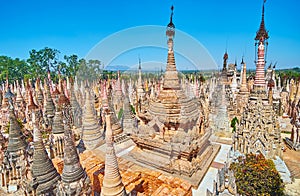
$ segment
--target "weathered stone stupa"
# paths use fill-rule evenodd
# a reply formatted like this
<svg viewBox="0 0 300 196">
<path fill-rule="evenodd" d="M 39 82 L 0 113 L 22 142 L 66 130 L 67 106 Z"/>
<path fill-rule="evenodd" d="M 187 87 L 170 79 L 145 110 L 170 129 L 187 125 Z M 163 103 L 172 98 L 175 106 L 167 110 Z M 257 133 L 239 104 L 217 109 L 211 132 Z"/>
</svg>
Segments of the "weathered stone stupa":
<svg viewBox="0 0 300 196">
<path fill-rule="evenodd" d="M 175 32 L 175 26 L 172 21 L 173 13 L 173 5 L 172 12 L 169 25 L 168 24 L 166 33 L 168 37 L 168 57 L 166 71 L 164 77 L 162 89 L 157 97 L 150 100 L 149 108 L 145 116 L 145 125 L 141 124 L 137 132 L 131 136 L 137 147 L 130 153 L 133 158 L 139 162 L 170 173 L 180 175 L 188 180 L 191 180 L 196 187 L 205 173 L 218 150 L 220 146 L 212 146 L 209 141 L 210 132 L 200 133 L 200 127 L 204 125 L 200 117 L 200 111 L 203 110 L 198 99 L 188 97 L 181 88 L 178 77 L 178 73 L 176 67 L 173 48 L 173 39 Z"/>
<path fill-rule="evenodd" d="M 94 110 L 94 103 L 88 90 L 86 90 L 86 94 L 85 109 L 82 122 L 82 139 L 85 145 L 88 150 L 94 149 L 104 143 L 104 139 L 103 134 L 97 120 L 96 121 L 96 116 L 93 110 Z"/>
<path fill-rule="evenodd" d="M 70 94 L 70 102 L 72 110 L 73 118 L 73 124 L 76 128 L 80 128 L 82 125 L 82 110 L 77 100 L 76 95 L 74 89 L 74 83 L 72 77 L 70 80 L 71 85 Z"/>
<path fill-rule="evenodd" d="M 65 124 L 66 122 L 64 129 L 65 129 L 64 134 L 64 164 L 63 171 L 61 176 L 62 180 L 60 186 L 60 190 L 59 190 L 62 195 L 88 195 L 91 193 L 90 180 L 80 163 L 79 157 L 74 142 L 74 137 L 69 124 L 66 119 Z"/>
<path fill-rule="evenodd" d="M 247 83 L 246 68 L 246 64 L 242 58 L 242 60 L 241 65 L 243 66 L 242 69 L 243 69 L 242 74 L 242 80 L 239 91 L 237 95 L 236 101 L 237 103 L 237 111 L 236 111 L 238 116 L 240 116 L 243 112 L 245 106 L 247 105 L 249 97 L 249 93 Z"/>
<path fill-rule="evenodd" d="M 33 115 L 34 129 L 34 150 L 32 168 L 32 175 L 34 179 L 34 186 L 36 189 L 37 196 L 38 195 L 46 194 L 51 195 L 56 194 L 57 190 L 57 184 L 58 182 L 61 178 L 59 174 L 55 168 L 45 149 L 42 137 L 41 131 L 37 128 L 36 123 L 35 115 L 33 112 L 32 117 Z"/>
<path fill-rule="evenodd" d="M 265 73 L 264 69 L 265 63 L 265 46 L 267 45 L 268 33 L 265 28 L 264 19 L 264 3 L 263 5 L 262 14 L 262 18 L 259 30 L 257 32 L 255 39 L 257 41 L 258 47 L 257 53 L 258 59 L 256 63 L 256 72 L 253 91 L 251 91 L 249 98 L 248 104 L 247 104 L 240 120 L 240 124 L 237 129 L 236 133 L 234 135 L 234 149 L 246 154 L 247 153 L 261 153 L 267 158 L 273 158 L 276 156 L 281 156 L 282 151 L 281 150 L 281 139 L 280 128 L 276 113 L 274 112 L 273 107 L 269 102 L 266 90 L 265 78 L 264 77 Z"/>
<path fill-rule="evenodd" d="M 50 89 L 49 83 L 46 78 L 44 83 L 45 87 L 45 92 L 44 109 L 44 115 L 45 123 L 46 125 L 51 127 L 53 122 L 53 118 L 55 113 L 55 106 L 52 99 Z"/>
<path fill-rule="evenodd" d="M 9 123 L 10 121 L 9 133 L 8 144 L 6 152 L 4 154 L 4 158 L 0 168 L 1 180 L 1 188 L 8 192 L 13 192 L 17 191 L 20 187 L 24 187 L 23 183 L 27 180 L 25 175 L 27 168 L 28 164 L 26 154 L 27 156 L 27 144 L 22 134 L 20 126 L 16 118 L 14 110 L 10 102 L 9 115 Z"/>
<path fill-rule="evenodd" d="M 105 168 L 104 175 L 103 184 L 101 192 L 101 196 L 124 196 L 127 194 L 126 193 L 119 170 L 117 159 L 114 148 L 113 143 L 113 135 L 111 123 L 111 116 L 110 114 L 106 114 L 105 119 L 106 117 L 106 145 L 105 164 Z"/>
<path fill-rule="evenodd" d="M 136 128 L 134 125 L 135 125 L 135 118 L 132 112 L 131 107 L 129 100 L 129 98 L 127 94 L 125 92 L 125 96 L 123 106 L 123 113 L 122 126 L 124 133 L 128 134 L 132 134 L 132 132 L 135 132 Z"/>
</svg>

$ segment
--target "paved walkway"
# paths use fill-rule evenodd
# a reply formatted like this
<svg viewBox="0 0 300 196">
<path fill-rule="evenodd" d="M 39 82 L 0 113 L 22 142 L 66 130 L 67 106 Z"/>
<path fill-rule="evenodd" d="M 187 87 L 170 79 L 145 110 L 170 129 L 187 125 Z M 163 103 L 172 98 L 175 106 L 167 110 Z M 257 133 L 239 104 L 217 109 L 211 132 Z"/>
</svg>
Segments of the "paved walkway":
<svg viewBox="0 0 300 196">
<path fill-rule="evenodd" d="M 285 146 L 285 152 L 283 152 L 283 159 L 285 162 L 290 171 L 293 178 L 300 179 L 300 151 L 296 151 L 292 150 Z"/>
<path fill-rule="evenodd" d="M 199 186 L 198 189 L 192 189 L 192 191 L 193 195 L 198 196 L 205 196 L 208 188 L 212 193 L 213 189 L 213 181 L 217 179 L 216 178 L 218 170 L 217 168 L 226 161 L 227 157 L 227 155 L 231 147 L 231 145 L 222 144 L 220 143 L 216 143 L 221 145 L 221 148 L 219 152 L 214 161 L 208 170 L 205 176 Z"/>
</svg>

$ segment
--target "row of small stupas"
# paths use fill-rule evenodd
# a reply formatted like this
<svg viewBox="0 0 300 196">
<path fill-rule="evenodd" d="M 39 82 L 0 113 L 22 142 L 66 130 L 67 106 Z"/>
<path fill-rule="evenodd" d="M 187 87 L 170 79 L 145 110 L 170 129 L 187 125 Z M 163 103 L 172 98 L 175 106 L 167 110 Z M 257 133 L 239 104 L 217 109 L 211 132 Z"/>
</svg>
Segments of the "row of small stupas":
<svg viewBox="0 0 300 196">
<path fill-rule="evenodd" d="M 276 76 L 275 69 L 270 66 L 265 74 L 266 54 L 265 48 L 268 44 L 267 41 L 269 37 L 268 32 L 265 27 L 264 18 L 264 5 L 263 3 L 262 13 L 262 17 L 259 29 L 256 34 L 255 43 L 257 53 L 256 60 L 256 69 L 255 78 L 246 76 L 246 63 L 242 59 L 241 66 L 240 79 L 237 81 L 237 71 L 235 65 L 228 73 L 227 66 L 228 53 L 226 52 L 224 56 L 224 62 L 222 71 L 219 77 L 213 77 L 211 81 L 214 91 L 220 95 L 212 99 L 213 107 L 218 107 L 222 114 L 217 117 L 224 119 L 232 119 L 237 116 L 237 124 L 232 136 L 233 140 L 232 149 L 229 154 L 224 167 L 218 171 L 217 179 L 214 183 L 214 187 L 212 192 L 208 191 L 206 195 L 237 195 L 237 189 L 234 174 L 229 168 L 231 162 L 236 161 L 239 156 L 251 153 L 255 154 L 260 153 L 268 159 L 273 159 L 276 167 L 276 169 L 281 168 L 279 172 L 282 178 L 285 183 L 290 183 L 290 174 L 286 166 L 282 160 L 283 141 L 281 137 L 281 131 L 278 118 L 280 116 L 287 117 L 291 117 L 294 125 L 290 139 L 286 139 L 292 147 L 299 146 L 299 131 L 296 125 L 300 126 L 299 119 L 298 106 L 300 99 L 300 82 L 296 85 L 293 79 L 289 82 L 284 77 L 282 83 L 280 76 Z M 228 129 L 229 125 L 217 124 L 218 128 Z"/>
<path fill-rule="evenodd" d="M 197 78 L 193 80 L 179 79 L 174 56 L 173 45 L 173 39 L 175 32 L 175 26 L 172 21 L 173 9 L 166 33 L 168 37 L 168 54 L 166 71 L 163 77 L 159 80 L 142 78 L 141 63 L 140 63 L 137 81 L 123 81 L 119 72 L 117 79 L 102 80 L 95 82 L 81 81 L 70 79 L 60 79 L 56 85 L 49 76 L 43 82 L 39 80 L 16 81 L 12 85 L 7 82 L 2 86 L 1 99 L 1 171 L 1 190 L 7 193 L 30 195 L 90 195 L 93 188 L 80 162 L 79 153 L 100 148 L 105 145 L 105 173 L 100 195 L 122 195 L 126 194 L 121 178 L 114 146 L 120 143 L 126 145 L 129 140 L 134 142 L 134 149 L 127 154 L 132 162 L 167 172 L 173 175 L 181 177 L 197 187 L 221 146 L 211 144 L 209 140 L 210 134 L 208 130 L 208 87 Z M 53 163 L 55 158 L 64 160 L 63 170 L 60 175 Z"/>
</svg>

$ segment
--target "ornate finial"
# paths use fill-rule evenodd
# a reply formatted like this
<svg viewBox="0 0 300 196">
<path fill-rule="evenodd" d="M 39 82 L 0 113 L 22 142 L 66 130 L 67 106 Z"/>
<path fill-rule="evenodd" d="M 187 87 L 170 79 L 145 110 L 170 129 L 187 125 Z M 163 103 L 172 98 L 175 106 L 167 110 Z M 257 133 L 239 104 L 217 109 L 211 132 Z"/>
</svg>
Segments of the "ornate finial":
<svg viewBox="0 0 300 196">
<path fill-rule="evenodd" d="M 245 64 L 243 58 L 245 57 L 242 57 L 242 61 L 241 64 L 244 65 Z"/>
<path fill-rule="evenodd" d="M 28 106 L 27 106 L 29 110 L 34 110 L 38 109 L 38 107 L 34 102 L 32 92 L 32 90 L 29 90 L 29 102 Z"/>
<path fill-rule="evenodd" d="M 141 70 L 141 59 L 139 55 L 139 70 Z"/>
<path fill-rule="evenodd" d="M 171 9 L 170 23 L 168 25 L 169 28 L 175 28 L 175 26 L 172 21 L 173 15 L 174 6 L 172 4 Z"/>
<path fill-rule="evenodd" d="M 258 30 L 256 35 L 255 40 L 263 41 L 269 38 L 268 33 L 268 31 L 266 31 L 264 20 L 264 5 L 266 1 L 267 0 L 264 0 L 262 10 L 262 17 L 260 26 L 259 30 Z"/>
<path fill-rule="evenodd" d="M 224 54 L 223 59 L 225 61 L 227 61 L 228 57 L 227 49 Z"/>
</svg>

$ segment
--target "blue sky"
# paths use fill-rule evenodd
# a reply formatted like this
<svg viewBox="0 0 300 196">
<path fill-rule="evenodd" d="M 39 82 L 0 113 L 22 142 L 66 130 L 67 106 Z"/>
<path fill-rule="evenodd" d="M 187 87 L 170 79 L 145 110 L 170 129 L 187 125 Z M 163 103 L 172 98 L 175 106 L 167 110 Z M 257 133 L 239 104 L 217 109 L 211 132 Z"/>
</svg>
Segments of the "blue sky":
<svg viewBox="0 0 300 196">
<path fill-rule="evenodd" d="M 240 61 L 243 55 L 249 68 L 255 68 L 254 62 L 254 40 L 255 34 L 259 27 L 261 16 L 262 0 L 240 1 L 242 0 L 214 1 L 195 0 L 189 1 L 175 0 L 171 1 L 163 0 L 140 1 L 136 0 L 126 1 L 92 1 L 86 0 L 62 1 L 54 0 L 50 1 L 30 0 L 26 1 L 20 0 L 1 1 L 0 8 L 0 55 L 7 55 L 13 57 L 28 58 L 30 49 L 40 49 L 47 46 L 61 51 L 61 59 L 64 54 L 76 54 L 81 57 L 85 57 L 96 44 L 108 36 L 127 28 L 144 25 L 156 25 L 165 26 L 169 23 L 170 5 L 174 4 L 174 21 L 176 28 L 190 35 L 200 42 L 210 53 L 218 65 L 222 66 L 222 58 L 226 47 L 229 55 L 229 62 Z M 300 0 L 267 0 L 265 7 L 265 23 L 270 35 L 267 62 L 277 62 L 278 68 L 283 68 L 300 66 Z M 166 61 L 165 55 L 153 55 L 137 51 L 144 58 L 152 56 L 148 61 Z M 127 58 L 122 58 L 122 64 L 130 66 L 137 58 L 133 60 L 135 54 L 130 54 Z M 136 34 L 137 39 L 142 39 L 144 35 Z M 112 48 L 119 46 L 115 43 Z M 153 52 L 151 49 L 144 52 Z"/>
</svg>

